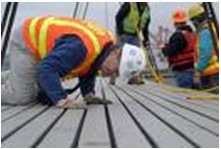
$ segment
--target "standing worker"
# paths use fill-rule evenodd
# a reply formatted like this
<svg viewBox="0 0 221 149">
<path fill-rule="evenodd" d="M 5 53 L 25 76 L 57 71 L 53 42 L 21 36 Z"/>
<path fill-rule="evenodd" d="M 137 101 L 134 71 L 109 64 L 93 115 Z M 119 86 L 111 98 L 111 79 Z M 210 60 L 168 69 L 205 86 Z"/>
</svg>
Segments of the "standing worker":
<svg viewBox="0 0 221 149">
<path fill-rule="evenodd" d="M 140 43 L 144 44 L 142 45 L 147 46 L 149 42 L 148 34 L 149 35 L 148 29 L 150 21 L 150 11 L 148 3 L 144 2 L 124 2 L 121 7 L 116 16 L 116 30 L 118 38 L 118 41 L 122 47 L 125 43 L 127 43 L 141 47 Z M 144 80 L 142 79 L 141 74 L 130 79 L 128 83 L 133 84 L 143 84 Z M 139 36 L 140 32 L 141 32 L 143 37 L 143 41 L 139 41 L 141 40 Z"/>
<path fill-rule="evenodd" d="M 10 45 L 10 52 L 11 72 L 9 78 L 1 87 L 1 96 L 2 104 L 26 104 L 38 99 L 37 98 L 39 91 L 43 92 L 46 97 L 46 102 L 62 108 L 75 108 L 77 105 L 73 98 L 62 88 L 61 79 L 65 77 L 79 77 L 80 89 L 86 103 L 109 103 L 109 101 L 101 99 L 95 96 L 94 88 L 95 84 L 95 75 L 92 73 L 96 68 L 101 70 L 103 76 L 111 76 L 118 72 L 121 51 L 115 44 L 112 34 L 107 30 L 99 27 L 93 23 L 71 18 L 59 17 L 49 17 L 36 17 L 27 19 L 14 33 Z"/>
<path fill-rule="evenodd" d="M 175 76 L 175 78 L 176 82 L 179 87 L 189 88 L 193 88 L 194 86 L 193 78 L 194 70 L 194 52 L 196 40 L 196 36 L 195 34 L 189 25 L 187 25 L 187 16 L 186 12 L 182 9 L 178 7 L 173 13 L 172 17 L 173 23 L 176 29 L 176 30 L 172 35 L 169 40 L 169 43 L 162 47 L 162 51 L 164 55 L 168 57 L 169 64 Z"/>
<path fill-rule="evenodd" d="M 214 44 L 213 39 L 214 41 L 215 37 L 213 38 L 209 27 L 208 22 L 204 8 L 200 5 L 193 5 L 189 10 L 188 15 L 189 13 L 189 18 L 192 22 L 196 28 L 197 36 L 197 49 L 195 53 L 195 68 L 194 79 L 195 83 L 200 84 L 201 88 L 206 89 L 204 88 L 209 88 L 217 86 L 219 86 L 219 64 L 218 57 L 216 51 Z M 218 42 L 218 39 L 216 39 L 216 42 Z M 214 91 L 218 93 L 218 90 Z M 214 32 L 215 31 L 214 29 L 216 28 L 213 28 Z"/>
</svg>

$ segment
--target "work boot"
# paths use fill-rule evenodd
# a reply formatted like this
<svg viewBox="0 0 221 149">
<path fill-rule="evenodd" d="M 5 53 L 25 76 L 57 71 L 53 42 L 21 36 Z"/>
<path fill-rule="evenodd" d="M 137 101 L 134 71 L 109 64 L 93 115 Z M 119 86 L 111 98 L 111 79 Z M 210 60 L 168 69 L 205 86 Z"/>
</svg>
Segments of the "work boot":
<svg viewBox="0 0 221 149">
<path fill-rule="evenodd" d="M 87 95 L 89 96 L 85 96 L 84 99 L 84 100 L 87 105 L 94 104 L 109 104 L 113 103 L 109 100 L 100 98 L 93 95 Z"/>
</svg>

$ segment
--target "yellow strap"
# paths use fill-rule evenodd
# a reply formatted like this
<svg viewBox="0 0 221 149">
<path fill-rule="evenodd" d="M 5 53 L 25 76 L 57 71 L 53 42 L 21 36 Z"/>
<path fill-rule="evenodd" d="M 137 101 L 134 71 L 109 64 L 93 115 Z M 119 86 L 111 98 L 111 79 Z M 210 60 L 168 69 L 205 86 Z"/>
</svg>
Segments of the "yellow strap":
<svg viewBox="0 0 221 149">
<path fill-rule="evenodd" d="M 33 19 L 30 24 L 29 29 L 29 33 L 31 40 L 32 44 L 37 48 L 37 44 L 36 33 L 35 35 L 36 31 L 36 27 L 37 23 L 40 18 L 41 17 L 37 17 Z"/>
<path fill-rule="evenodd" d="M 47 37 L 47 33 L 49 26 L 53 24 L 53 25 L 62 26 L 66 25 L 67 26 L 71 26 L 76 28 L 80 30 L 83 30 L 89 37 L 91 39 L 95 49 L 96 54 L 98 55 L 101 51 L 101 46 L 98 39 L 97 38 L 94 34 L 93 32 L 92 32 L 87 28 L 82 25 L 78 24 L 79 23 L 72 22 L 65 20 L 61 20 L 51 17 L 49 18 L 43 22 L 40 32 L 39 41 L 39 50 L 40 50 L 43 57 L 45 56 L 47 49 L 46 50 Z"/>
<path fill-rule="evenodd" d="M 196 100 L 211 100 L 211 99 L 215 100 L 219 99 L 219 96 L 217 95 L 207 95 L 205 96 L 191 96 L 187 97 L 187 99 Z"/>
</svg>

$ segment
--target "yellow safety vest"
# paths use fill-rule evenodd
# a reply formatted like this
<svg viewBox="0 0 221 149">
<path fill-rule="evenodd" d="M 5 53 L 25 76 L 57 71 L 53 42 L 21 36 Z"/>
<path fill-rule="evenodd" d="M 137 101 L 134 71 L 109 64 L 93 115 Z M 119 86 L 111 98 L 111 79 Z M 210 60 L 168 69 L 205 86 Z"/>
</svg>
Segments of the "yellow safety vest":
<svg viewBox="0 0 221 149">
<path fill-rule="evenodd" d="M 137 33 L 137 28 L 142 30 L 142 28 L 143 30 L 146 24 L 150 14 L 149 15 L 149 11 L 148 8 L 145 8 L 141 16 L 139 15 L 139 11 L 137 5 L 138 4 L 130 4 L 130 10 L 128 15 L 123 21 L 123 28 L 125 32 L 133 34 Z M 140 26 L 138 26 L 139 24 L 140 22 Z"/>
</svg>

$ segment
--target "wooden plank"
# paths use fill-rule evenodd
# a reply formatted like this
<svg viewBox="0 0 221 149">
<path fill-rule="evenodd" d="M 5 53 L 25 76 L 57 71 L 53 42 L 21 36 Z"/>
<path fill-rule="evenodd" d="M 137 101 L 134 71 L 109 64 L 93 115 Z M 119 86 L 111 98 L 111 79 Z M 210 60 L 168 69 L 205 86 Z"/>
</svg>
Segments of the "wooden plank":
<svg viewBox="0 0 221 149">
<path fill-rule="evenodd" d="M 9 110 L 6 111 L 1 114 L 1 120 L 2 122 L 9 119 L 10 118 L 21 113 L 26 111 L 28 109 L 32 107 L 34 105 L 29 105 L 25 106 L 14 106 L 14 107 L 9 109 Z"/>
<path fill-rule="evenodd" d="M 182 98 L 182 96 L 179 97 L 181 98 L 175 98 L 171 96 L 169 96 L 165 94 L 160 90 L 158 89 L 154 89 L 150 86 L 146 86 L 147 85 L 143 86 L 137 86 L 137 88 L 144 91 L 145 92 L 150 92 L 148 93 L 155 95 L 153 96 L 157 96 L 167 101 L 178 105 L 182 107 L 182 108 L 186 108 L 190 110 L 194 111 L 199 114 L 201 115 L 205 115 L 203 116 L 208 117 L 212 119 L 217 122 L 218 122 L 219 113 L 216 111 L 203 107 L 196 105 L 192 103 L 188 100 Z"/>
<path fill-rule="evenodd" d="M 73 142 L 79 127 L 80 121 L 83 115 L 83 110 L 68 110 L 55 125 L 52 129 L 46 136 L 42 141 L 37 147 L 40 148 L 71 148 L 71 146 Z"/>
<path fill-rule="evenodd" d="M 144 130 L 155 143 L 156 145 L 156 147 L 174 147 L 172 148 L 181 147 L 191 147 L 191 144 L 184 139 L 184 138 L 179 135 L 166 125 L 160 120 L 151 113 L 138 104 L 133 100 L 132 100 L 130 96 L 127 95 L 123 92 L 118 89 L 115 89 L 116 94 L 120 97 L 123 102 L 130 112 L 141 126 Z M 138 99 L 135 95 L 134 97 Z"/>
<path fill-rule="evenodd" d="M 135 123 L 126 111 L 121 104 L 113 94 L 110 90 L 110 89 L 104 81 L 103 83 L 104 87 L 105 95 L 107 99 L 111 99 L 114 103 L 110 105 L 108 105 L 108 109 L 113 129 L 114 136 L 116 143 L 116 147 L 123 148 L 139 148 L 143 147 L 147 148 L 151 147 L 150 143 L 148 142 Z"/>
<path fill-rule="evenodd" d="M 217 136 L 218 136 L 219 127 L 219 123 L 212 121 L 209 119 L 201 116 L 193 112 L 186 109 L 181 108 L 178 106 L 170 103 L 166 101 L 165 100 L 150 94 L 147 92 L 140 91 L 140 90 L 135 87 L 124 86 L 123 88 L 126 90 L 129 90 L 133 92 L 138 92 L 144 96 L 142 97 L 145 97 L 149 99 L 149 102 L 151 102 L 155 103 L 164 108 L 171 111 L 172 112 L 177 115 L 191 122 L 201 128 L 207 130 L 211 133 Z M 137 98 L 137 95 L 136 96 Z"/>
<path fill-rule="evenodd" d="M 50 108 L 52 109 L 48 110 L 41 115 L 40 116 L 29 123 L 24 127 L 21 129 L 8 139 L 3 142 L 2 143 L 2 147 L 13 148 L 27 148 L 31 147 L 48 128 L 53 121 L 60 115 L 63 110 L 56 108 Z"/>
<path fill-rule="evenodd" d="M 90 148 L 111 147 L 108 132 L 107 124 L 103 105 L 92 105 L 88 106 L 86 118 L 84 123 L 83 126 L 82 132 L 80 136 L 79 145 L 78 147 L 82 148 L 83 147 Z M 96 83 L 96 91 L 98 95 L 101 95 L 101 88 L 100 83 Z"/>
<path fill-rule="evenodd" d="M 147 110 L 150 111 L 154 112 L 157 117 L 168 124 L 170 125 L 167 125 L 175 130 L 180 134 L 180 131 L 183 135 L 181 136 L 185 135 L 184 137 L 189 139 L 193 143 L 200 146 L 197 147 L 218 147 L 219 145 L 219 138 L 208 132 L 202 129 L 180 117 L 169 111 L 152 102 L 151 102 L 142 96 L 133 92 L 134 93 L 129 92 L 129 94 L 139 99 L 140 103 L 145 106 Z"/>
<path fill-rule="evenodd" d="M 27 121 L 32 120 L 32 118 L 35 118 L 37 114 L 38 115 L 42 111 L 48 107 L 45 106 L 38 106 L 34 107 L 28 110 L 24 113 L 22 113 L 8 120 L 9 121 L 2 122 L 1 129 L 1 137 L 4 141 L 4 138 L 16 130 L 19 129 L 25 125 Z"/>
</svg>

